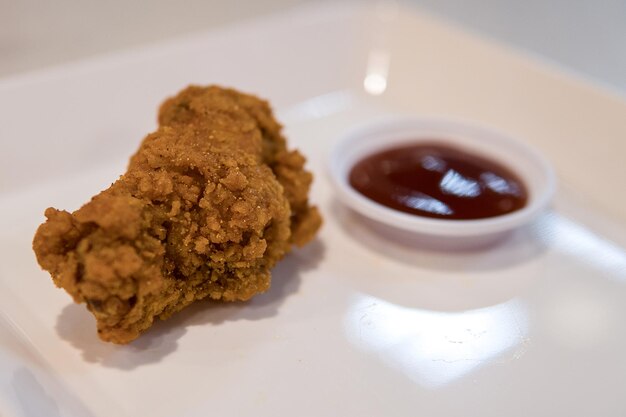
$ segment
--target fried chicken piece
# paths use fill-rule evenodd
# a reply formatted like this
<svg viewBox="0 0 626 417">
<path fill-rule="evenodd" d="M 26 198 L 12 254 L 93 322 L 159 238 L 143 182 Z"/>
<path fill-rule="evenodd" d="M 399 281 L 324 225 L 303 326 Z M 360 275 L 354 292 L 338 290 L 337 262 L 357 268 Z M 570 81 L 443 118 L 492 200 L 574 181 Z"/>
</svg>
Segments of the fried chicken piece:
<svg viewBox="0 0 626 417">
<path fill-rule="evenodd" d="M 130 342 L 151 326 L 155 318 L 165 319 L 194 301 L 207 297 L 225 301 L 246 300 L 270 288 L 271 268 L 295 245 L 303 245 L 313 238 L 321 224 L 321 217 L 316 208 L 310 206 L 307 195 L 313 176 L 303 168 L 305 160 L 297 151 L 287 151 L 285 140 L 267 102 L 231 89 L 192 86 L 164 102 L 159 113 L 159 129 L 144 139 L 138 151 L 131 159 L 127 172 L 107 189 L 72 214 L 49 207 L 44 214 L 48 220 L 37 229 L 33 244 L 39 265 L 50 273 L 55 284 L 65 289 L 77 303 L 84 302 L 97 320 L 98 335 L 103 340 L 121 344 Z"/>
</svg>

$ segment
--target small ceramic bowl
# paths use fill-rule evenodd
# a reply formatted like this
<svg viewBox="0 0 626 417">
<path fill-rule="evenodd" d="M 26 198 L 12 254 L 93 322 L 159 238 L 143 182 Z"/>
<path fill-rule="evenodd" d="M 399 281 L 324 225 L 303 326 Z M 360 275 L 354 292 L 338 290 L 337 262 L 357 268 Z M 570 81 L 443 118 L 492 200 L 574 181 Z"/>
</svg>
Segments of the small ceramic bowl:
<svg viewBox="0 0 626 417">
<path fill-rule="evenodd" d="M 330 162 L 331 179 L 340 200 L 355 211 L 377 223 L 422 236 L 447 241 L 454 240 L 458 243 L 483 243 L 494 239 L 531 221 L 549 204 L 555 191 L 555 176 L 551 167 L 545 158 L 527 145 L 503 133 L 472 124 L 444 119 L 416 118 L 392 118 L 354 129 L 339 140 L 332 152 Z M 421 141 L 431 143 L 439 141 L 500 163 L 517 174 L 526 186 L 529 194 L 527 204 L 522 209 L 500 216 L 474 220 L 453 220 L 429 218 L 405 213 L 384 206 L 364 196 L 351 186 L 348 179 L 351 168 L 363 158 L 376 152 L 402 145 L 419 143 Z"/>
</svg>

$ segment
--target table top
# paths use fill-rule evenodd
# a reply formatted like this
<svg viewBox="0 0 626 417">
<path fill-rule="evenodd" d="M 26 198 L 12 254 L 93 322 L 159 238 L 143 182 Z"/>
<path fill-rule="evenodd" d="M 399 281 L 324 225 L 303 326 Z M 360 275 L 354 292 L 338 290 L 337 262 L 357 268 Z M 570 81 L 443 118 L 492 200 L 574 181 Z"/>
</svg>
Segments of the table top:
<svg viewBox="0 0 626 417">
<path fill-rule="evenodd" d="M 183 8 L 175 0 L 139 0 L 135 1 L 113 0 L 105 2 L 85 2 L 78 0 L 59 0 L 48 4 L 35 0 L 0 0 L 0 78 L 78 60 L 88 57 L 136 47 L 251 19 L 308 3 L 320 3 L 319 0 L 251 0 L 236 3 L 213 0 L 188 0 Z M 569 70 L 584 75 L 597 84 L 626 95 L 626 27 L 626 3 L 619 0 L 608 0 L 589 2 L 574 2 L 567 0 L 555 0 L 548 2 L 521 2 L 514 0 L 475 0 L 471 2 L 460 0 L 405 0 L 400 2 L 419 8 L 423 12 L 431 13 L 510 46 L 541 56 Z"/>
</svg>

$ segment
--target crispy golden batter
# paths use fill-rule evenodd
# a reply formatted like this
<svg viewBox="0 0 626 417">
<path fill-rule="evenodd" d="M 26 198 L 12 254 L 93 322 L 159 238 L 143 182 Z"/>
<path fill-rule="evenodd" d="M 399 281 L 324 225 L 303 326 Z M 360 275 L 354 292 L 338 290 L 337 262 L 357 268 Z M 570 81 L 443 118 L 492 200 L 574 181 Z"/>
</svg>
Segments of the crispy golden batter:
<svg viewBox="0 0 626 417">
<path fill-rule="evenodd" d="M 130 342 L 151 326 L 155 318 L 165 319 L 194 301 L 207 297 L 225 301 L 246 300 L 269 288 L 270 270 L 290 249 L 292 244 L 304 245 L 316 234 L 322 220 L 316 208 L 309 205 L 308 194 L 313 175 L 303 169 L 305 159 L 296 151 L 288 151 L 284 139 L 267 103 L 255 97 L 215 86 L 205 88 L 192 86 L 166 101 L 159 110 L 159 129 L 145 138 L 138 151 L 131 159 L 127 172 L 110 187 L 73 213 L 48 208 L 45 213 L 47 221 L 38 228 L 33 245 L 39 264 L 51 274 L 55 284 L 63 288 L 78 302 L 84 302 L 97 319 L 98 333 L 103 340 L 121 344 Z"/>
</svg>

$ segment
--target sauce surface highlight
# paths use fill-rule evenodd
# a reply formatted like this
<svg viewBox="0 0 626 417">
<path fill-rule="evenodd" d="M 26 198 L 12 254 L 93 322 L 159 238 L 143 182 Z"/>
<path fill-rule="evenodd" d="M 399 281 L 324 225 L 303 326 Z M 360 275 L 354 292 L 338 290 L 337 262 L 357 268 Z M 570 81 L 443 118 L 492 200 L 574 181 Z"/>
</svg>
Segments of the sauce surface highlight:
<svg viewBox="0 0 626 417">
<path fill-rule="evenodd" d="M 467 152 L 453 146 L 430 143 L 419 143 L 389 149 L 367 156 L 354 165 L 349 175 L 349 181 L 352 187 L 367 197 L 383 205 L 403 212 L 426 217 L 461 220 L 488 218 L 503 215 L 520 209 L 526 205 L 528 197 L 526 188 L 520 179 L 509 169 L 493 161 Z"/>
</svg>

